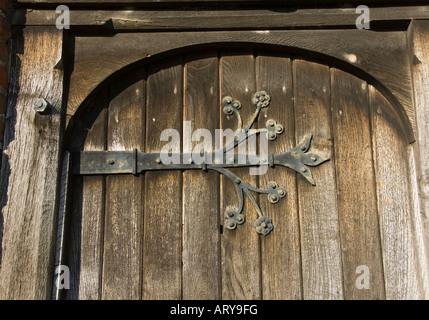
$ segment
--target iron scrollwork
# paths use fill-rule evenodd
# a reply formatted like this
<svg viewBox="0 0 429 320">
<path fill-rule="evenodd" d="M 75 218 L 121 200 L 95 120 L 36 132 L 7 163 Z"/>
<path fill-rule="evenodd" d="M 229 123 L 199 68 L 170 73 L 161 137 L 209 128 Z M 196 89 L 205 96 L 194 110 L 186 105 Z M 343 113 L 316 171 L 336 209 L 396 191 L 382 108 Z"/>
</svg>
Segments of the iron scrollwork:
<svg viewBox="0 0 429 320">
<path fill-rule="evenodd" d="M 260 194 L 266 194 L 270 203 L 275 204 L 285 197 L 287 193 L 285 187 L 280 187 L 276 181 L 270 181 L 266 189 L 256 188 L 247 183 L 225 168 L 211 168 L 229 178 L 234 183 L 239 195 L 239 207 L 235 210 L 230 208 L 226 209 L 225 216 L 225 226 L 229 229 L 234 229 L 239 225 L 245 223 L 245 218 L 243 214 L 244 202 L 244 194 L 248 197 L 255 209 L 258 216 L 254 224 L 258 233 L 263 235 L 267 235 L 273 230 L 274 226 L 271 219 L 263 214 L 251 191 Z M 312 135 L 307 135 L 301 143 L 289 152 L 277 155 L 269 155 L 266 163 L 273 167 L 277 165 L 288 167 L 305 177 L 312 185 L 316 185 L 308 166 L 317 166 L 330 159 L 328 159 L 314 153 L 308 153 L 311 143 Z M 265 91 L 258 91 L 252 100 L 256 110 L 248 125 L 243 129 L 243 124 L 240 112 L 242 105 L 240 102 L 228 96 L 223 98 L 222 102 L 224 106 L 223 111 L 225 115 L 229 116 L 236 115 L 238 124 L 236 132 L 240 132 L 242 135 L 237 135 L 233 142 L 226 146 L 222 152 L 226 152 L 234 148 L 250 137 L 249 131 L 259 118 L 261 110 L 269 106 L 271 98 Z M 275 140 L 278 136 L 284 132 L 284 127 L 273 119 L 269 119 L 266 123 L 266 128 L 262 129 L 257 129 L 252 133 L 265 133 L 269 141 Z"/>
<path fill-rule="evenodd" d="M 286 189 L 274 181 L 270 181 L 265 189 L 254 187 L 229 170 L 229 168 L 248 167 L 259 165 L 265 165 L 270 167 L 283 166 L 291 169 L 302 176 L 311 184 L 315 185 L 310 168 L 330 160 L 315 153 L 308 152 L 311 144 L 312 134 L 307 135 L 296 147 L 289 151 L 281 154 L 253 155 L 248 154 L 244 155 L 246 161 L 237 163 L 238 155 L 233 155 L 232 163 L 229 152 L 233 150 L 243 142 L 257 134 L 266 134 L 268 141 L 273 141 L 284 132 L 284 127 L 272 118 L 266 121 L 265 128 L 251 129 L 258 120 L 262 109 L 269 106 L 271 98 L 265 91 L 259 91 L 254 96 L 252 100 L 256 110 L 248 124 L 244 127 L 240 113 L 242 106 L 241 102 L 228 96 L 222 98 L 223 112 L 226 116 L 235 116 L 237 120 L 237 128 L 234 132 L 235 136 L 223 149 L 213 153 L 204 153 L 204 161 L 198 164 L 193 161 L 177 164 L 166 164 L 162 162 L 160 153 L 143 153 L 139 150 L 129 151 L 88 151 L 80 152 L 75 155 L 73 171 L 74 174 L 106 174 L 129 173 L 138 174 L 145 171 L 158 170 L 194 170 L 199 169 L 204 171 L 213 170 L 223 175 L 231 180 L 238 191 L 239 203 L 237 208 L 228 207 L 224 213 L 225 219 L 224 226 L 229 229 L 234 229 L 245 222 L 246 218 L 243 213 L 245 195 L 249 198 L 257 213 L 257 219 L 254 223 L 257 233 L 267 235 L 273 230 L 274 226 L 272 219 L 264 215 L 252 193 L 266 194 L 269 202 L 275 204 L 287 195 Z M 180 154 L 180 159 L 192 159 L 192 154 Z M 219 163 L 212 160 L 219 156 L 219 151 L 224 159 Z M 259 160 L 257 165 L 255 159 Z"/>
</svg>

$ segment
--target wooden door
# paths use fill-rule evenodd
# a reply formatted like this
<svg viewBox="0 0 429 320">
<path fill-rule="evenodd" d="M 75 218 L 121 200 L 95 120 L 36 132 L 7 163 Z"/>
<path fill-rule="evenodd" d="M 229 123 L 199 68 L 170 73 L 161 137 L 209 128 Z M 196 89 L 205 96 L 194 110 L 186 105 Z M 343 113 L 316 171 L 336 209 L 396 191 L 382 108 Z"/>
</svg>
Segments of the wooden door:
<svg viewBox="0 0 429 320">
<path fill-rule="evenodd" d="M 222 50 L 205 51 L 173 57 L 141 67 L 106 86 L 90 107 L 99 115 L 90 125 L 76 128 L 86 136 L 84 143 L 73 150 L 131 150 L 135 148 L 145 152 L 159 152 L 166 142 L 160 141 L 161 132 L 168 127 L 184 133 L 183 121 L 191 121 L 193 130 L 204 128 L 212 132 L 219 128 L 235 128 L 237 119 L 223 115 L 221 99 L 226 95 L 241 101 L 243 122 L 247 123 L 254 113 L 251 103 L 255 91 L 265 90 L 271 97 L 271 105 L 263 110 L 257 125 L 263 128 L 268 118 L 284 125 L 284 133 L 269 144 L 269 152 L 277 154 L 293 149 L 308 133 L 314 135 L 310 150 L 331 160 L 311 170 L 317 186 L 287 168 L 277 167 L 260 176 L 250 175 L 247 168 L 231 170 L 241 179 L 257 187 L 265 188 L 273 179 L 285 188 L 288 195 L 277 204 L 268 203 L 266 195 L 255 196 L 261 210 L 275 222 L 274 230 L 267 236 L 257 234 L 253 225 L 257 213 L 248 198 L 244 208 L 246 222 L 233 231 L 223 227 L 225 210 L 238 205 L 237 191 L 230 180 L 216 172 L 172 170 L 147 172 L 141 175 L 108 175 L 74 176 L 66 262 L 70 269 L 72 288 L 65 293 L 67 299 L 371 299 L 414 298 L 419 296 L 412 228 L 407 141 L 401 118 L 388 100 L 376 87 L 352 74 L 322 63 L 279 53 L 247 49 L 234 51 Z M 357 285 L 362 266 L 369 271 L 369 288 L 363 289 Z"/>
</svg>

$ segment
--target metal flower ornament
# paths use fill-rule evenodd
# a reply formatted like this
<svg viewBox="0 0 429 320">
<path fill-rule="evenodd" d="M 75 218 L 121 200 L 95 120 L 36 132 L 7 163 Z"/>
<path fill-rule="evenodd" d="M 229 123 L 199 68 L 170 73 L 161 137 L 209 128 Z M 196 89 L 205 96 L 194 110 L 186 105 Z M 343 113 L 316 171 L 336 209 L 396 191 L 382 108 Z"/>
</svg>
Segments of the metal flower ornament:
<svg viewBox="0 0 429 320">
<path fill-rule="evenodd" d="M 279 186 L 277 182 L 273 181 L 269 182 L 266 189 L 257 188 L 247 183 L 225 168 L 210 168 L 231 179 L 238 191 L 239 197 L 239 205 L 236 210 L 228 208 L 225 213 L 225 226 L 229 229 L 234 229 L 239 225 L 245 223 L 245 216 L 243 215 L 244 201 L 244 194 L 249 198 L 256 210 L 258 216 L 254 224 L 258 233 L 263 235 L 267 235 L 275 228 L 272 219 L 263 214 L 251 191 L 260 194 L 267 194 L 268 202 L 275 204 L 285 197 L 287 193 L 285 188 Z M 245 140 L 249 138 L 252 134 L 265 133 L 269 141 L 275 140 L 278 136 L 284 132 L 284 126 L 271 119 L 266 122 L 266 128 L 249 131 L 258 120 L 261 110 L 269 106 L 271 99 L 269 95 L 264 91 L 259 91 L 254 96 L 252 101 L 256 108 L 255 112 L 249 123 L 243 128 L 242 119 L 240 115 L 241 103 L 228 96 L 223 98 L 222 102 L 224 106 L 223 111 L 225 115 L 230 116 L 234 115 L 237 117 L 238 125 L 236 132 L 244 133 L 236 136 L 235 140 L 223 149 L 224 153 L 236 147 Z M 270 167 L 281 166 L 287 167 L 295 171 L 304 177 L 313 185 L 315 184 L 310 168 L 321 164 L 329 159 L 323 157 L 317 154 L 308 152 L 312 138 L 311 134 L 305 137 L 298 146 L 288 152 L 275 155 L 270 153 L 267 157 L 260 156 L 260 163 L 264 163 Z"/>
<path fill-rule="evenodd" d="M 287 195 L 286 189 L 274 181 L 269 182 L 265 189 L 254 187 L 236 175 L 229 169 L 241 167 L 253 167 L 258 166 L 266 170 L 270 167 L 283 166 L 293 170 L 315 185 L 310 168 L 321 164 L 329 159 L 314 153 L 308 152 L 312 138 L 311 134 L 307 135 L 296 147 L 287 152 L 279 154 L 268 154 L 268 145 L 266 145 L 266 154 L 257 155 L 253 154 L 234 154 L 234 150 L 241 147 L 243 142 L 260 135 L 266 135 L 266 143 L 273 141 L 284 132 L 284 127 L 272 118 L 268 120 L 264 128 L 256 129 L 251 129 L 259 118 L 262 109 L 270 106 L 271 97 L 264 91 L 258 91 L 251 100 L 256 109 L 249 123 L 244 127 L 240 113 L 242 106 L 241 102 L 227 96 L 222 99 L 224 115 L 237 118 L 237 127 L 227 145 L 214 152 L 209 152 L 205 149 L 200 152 L 185 153 L 165 151 L 158 153 L 144 153 L 138 150 L 128 151 L 84 151 L 76 153 L 73 160 L 73 173 L 82 175 L 131 173 L 136 175 L 145 171 L 162 170 L 201 170 L 205 172 L 209 170 L 215 171 L 230 179 L 237 189 L 239 200 L 238 207 L 228 206 L 224 214 L 225 218 L 224 226 L 229 229 L 236 229 L 238 225 L 245 223 L 246 219 L 243 213 L 245 196 L 251 201 L 257 213 L 257 218 L 254 223 L 257 233 L 267 236 L 274 228 L 274 224 L 271 218 L 264 215 L 252 193 L 266 194 L 269 202 L 275 204 Z M 180 150 L 179 146 L 173 150 Z M 180 146 L 180 141 L 176 144 Z"/>
</svg>

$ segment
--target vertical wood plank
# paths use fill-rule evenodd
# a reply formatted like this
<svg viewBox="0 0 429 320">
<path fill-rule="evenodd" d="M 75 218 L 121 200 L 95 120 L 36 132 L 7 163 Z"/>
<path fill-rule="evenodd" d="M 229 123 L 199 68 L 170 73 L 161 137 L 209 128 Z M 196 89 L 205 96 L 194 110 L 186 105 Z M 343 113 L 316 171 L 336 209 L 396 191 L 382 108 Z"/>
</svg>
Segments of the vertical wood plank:
<svg viewBox="0 0 429 320">
<path fill-rule="evenodd" d="M 410 207 L 407 146 L 401 124 L 392 106 L 374 87 L 369 86 L 370 105 L 372 114 L 373 140 L 378 200 L 378 208 L 380 219 L 381 238 L 386 291 L 386 299 L 421 299 L 418 287 L 416 269 L 416 255 L 414 246 Z"/>
<path fill-rule="evenodd" d="M 313 186 L 299 175 L 297 179 L 298 185 L 298 195 L 300 223 L 303 287 L 303 299 L 340 299 L 344 298 L 338 215 L 336 196 L 335 165 L 333 159 L 333 150 L 331 126 L 330 85 L 329 67 L 297 59 L 293 63 L 296 141 L 298 144 L 308 133 L 313 135 L 310 151 L 324 156 L 332 160 L 312 169 L 312 173 L 317 186 Z"/>
<path fill-rule="evenodd" d="M 261 299 L 259 237 L 253 225 L 257 215 L 253 206 L 248 198 L 246 198 L 243 212 L 247 221 L 233 230 L 225 228 L 221 241 L 222 265 L 222 299 Z M 245 127 L 254 113 L 254 108 L 251 102 L 255 91 L 255 64 L 253 54 L 249 53 L 234 54 L 233 52 L 226 52 L 221 58 L 221 98 L 229 96 L 242 102 L 241 115 Z M 238 208 L 238 194 L 232 181 L 222 175 L 221 180 L 221 221 L 225 220 L 224 213 L 228 207 Z M 231 170 L 243 180 L 257 187 L 257 177 L 249 174 L 248 167 L 235 170 Z M 228 119 L 222 113 L 221 118 L 221 129 L 230 128 L 236 130 L 237 122 L 235 117 Z M 248 148 L 248 152 L 257 152 Z"/>
<path fill-rule="evenodd" d="M 95 300 L 101 298 L 101 283 L 104 225 L 105 181 L 104 176 L 73 176 L 73 198 L 68 221 L 67 232 L 67 265 L 70 270 L 70 281 L 71 285 L 70 290 L 65 290 L 65 298 L 68 300 Z M 107 109 L 103 109 L 88 131 L 83 148 L 87 151 L 105 150 L 106 144 Z M 107 97 L 99 100 L 94 103 L 100 103 L 107 107 Z M 103 96 L 107 95 L 106 89 Z"/>
<path fill-rule="evenodd" d="M 105 178 L 102 176 L 84 176 L 83 180 L 81 226 L 81 240 L 82 246 L 80 256 L 80 272 L 79 299 L 84 300 L 97 300 L 101 299 L 103 245 L 104 237 L 104 221 L 105 199 Z M 106 149 L 107 109 L 103 109 L 86 137 L 84 148 L 85 151 L 97 151 Z"/>
<path fill-rule="evenodd" d="M 344 298 L 348 300 L 372 299 L 379 300 L 385 298 L 380 239 L 376 200 L 375 183 L 375 176 L 372 156 L 370 119 L 367 84 L 354 76 L 337 69 L 331 69 L 331 102 L 333 117 L 333 132 L 335 144 L 335 160 L 337 179 L 338 203 L 344 284 Z M 369 289 L 363 289 L 356 286 L 356 279 L 359 274 L 355 270 L 360 266 L 367 266 L 369 271 Z"/>
<path fill-rule="evenodd" d="M 278 203 L 273 205 L 268 202 L 266 195 L 260 195 L 260 205 L 263 213 L 273 219 L 275 229 L 269 236 L 261 238 L 262 280 L 262 294 L 264 299 L 302 299 L 301 284 L 301 267 L 300 242 L 296 187 L 296 174 L 286 168 L 280 167 L 273 169 L 269 168 L 266 174 L 259 176 L 259 186 L 265 189 L 269 181 L 275 181 L 286 189 L 288 195 Z M 295 147 L 295 137 L 291 62 L 289 58 L 266 56 L 257 56 L 256 61 L 256 82 L 257 90 L 264 90 L 270 95 L 271 99 L 269 107 L 262 110 L 258 128 L 265 128 L 267 120 L 272 119 L 283 125 L 285 129 L 283 133 L 277 137 L 275 141 L 269 142 L 269 153 L 279 154 L 287 151 Z"/>
<path fill-rule="evenodd" d="M 144 228 L 144 243 L 143 299 L 180 299 L 182 295 L 182 179 L 182 173 L 178 171 L 166 171 L 164 172 L 146 172 L 145 177 L 145 207 Z M 168 64 L 151 66 L 147 82 L 147 91 L 146 152 L 160 152 L 162 148 L 167 142 L 160 141 L 161 133 L 164 129 L 174 129 L 182 133 L 183 85 L 183 73 L 180 59 L 172 59 Z"/>
<path fill-rule="evenodd" d="M 220 239 L 219 222 L 219 173 L 211 171 L 206 173 L 200 171 L 184 171 L 183 176 L 183 214 L 184 220 L 183 243 L 183 299 L 220 299 L 219 270 L 219 243 Z M 185 96 L 184 119 L 191 122 L 190 128 L 192 133 L 199 129 L 208 130 L 212 136 L 212 148 L 215 148 L 214 132 L 219 128 L 219 71 L 217 54 L 209 53 L 204 55 L 191 55 L 187 57 L 185 71 Z M 190 143 L 192 148 L 203 141 Z M 182 138 L 186 137 L 185 131 Z"/>
<path fill-rule="evenodd" d="M 11 85 L 8 98 L 8 119 L 5 130 L 5 149 L 2 161 L 1 184 L 1 203 L 3 218 L 2 252 L 0 276 L 0 299 L 49 299 L 52 295 L 56 234 L 56 212 L 58 191 L 57 184 L 60 168 L 59 153 L 61 141 L 61 120 L 64 113 L 62 107 L 63 71 L 53 69 L 62 56 L 63 32 L 53 27 L 29 27 L 24 29 L 17 28 L 13 35 L 10 81 Z M 31 106 L 35 98 L 43 98 L 52 105 L 47 115 L 41 115 L 34 111 Z"/>
<path fill-rule="evenodd" d="M 142 260 L 141 251 L 143 211 L 143 195 L 144 177 L 127 175 L 117 176 L 107 176 L 106 183 L 106 205 L 104 237 L 102 299 L 141 299 L 141 274 Z M 141 73 L 134 76 L 130 76 L 131 83 L 129 87 L 124 90 L 120 89 L 120 93 L 116 95 L 116 87 L 111 88 L 111 94 L 112 100 L 109 107 L 107 145 L 107 150 L 131 150 L 135 148 L 144 150 L 145 88 Z"/>
<path fill-rule="evenodd" d="M 429 128 L 427 124 L 429 120 L 429 46 L 428 42 L 429 32 L 429 20 L 413 20 L 409 28 L 409 38 L 411 66 L 414 94 L 414 101 L 416 118 L 417 142 L 414 146 L 415 152 L 414 151 L 415 164 L 410 167 L 411 172 L 417 170 L 417 188 L 415 192 L 418 196 L 419 211 L 413 210 L 413 221 L 415 221 L 416 243 L 419 249 L 418 257 L 419 257 L 420 272 L 422 279 L 421 283 L 425 285 L 424 291 L 426 299 L 429 299 L 429 282 L 428 278 L 429 268 L 429 137 Z"/>
</svg>

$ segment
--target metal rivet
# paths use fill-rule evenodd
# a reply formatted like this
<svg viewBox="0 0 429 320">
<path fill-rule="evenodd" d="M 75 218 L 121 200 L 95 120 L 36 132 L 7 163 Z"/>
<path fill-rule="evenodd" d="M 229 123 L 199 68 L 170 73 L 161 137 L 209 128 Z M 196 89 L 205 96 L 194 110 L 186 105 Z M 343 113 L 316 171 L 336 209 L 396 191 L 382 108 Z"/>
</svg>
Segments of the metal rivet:
<svg viewBox="0 0 429 320">
<path fill-rule="evenodd" d="M 108 160 L 108 164 L 113 165 L 115 164 L 115 161 L 113 159 L 109 159 L 111 160 Z"/>
<path fill-rule="evenodd" d="M 282 196 L 284 195 L 284 191 L 281 189 L 279 190 L 278 191 L 279 195 Z"/>
<path fill-rule="evenodd" d="M 316 156 L 312 156 L 311 159 L 314 163 L 315 162 L 317 161 L 317 157 Z"/>
<path fill-rule="evenodd" d="M 159 156 L 158 158 L 155 159 L 157 160 L 155 160 L 157 164 L 160 164 L 161 162 L 161 160 Z"/>
<path fill-rule="evenodd" d="M 272 201 L 276 201 L 277 200 L 277 196 L 273 194 L 274 195 L 270 195 L 272 196 L 270 197 Z"/>
<path fill-rule="evenodd" d="M 301 167 L 300 171 L 303 173 L 306 173 L 307 171 L 308 170 L 304 167 Z"/>
<path fill-rule="evenodd" d="M 237 184 L 241 184 L 241 180 L 240 179 L 236 179 L 235 182 Z"/>
</svg>

